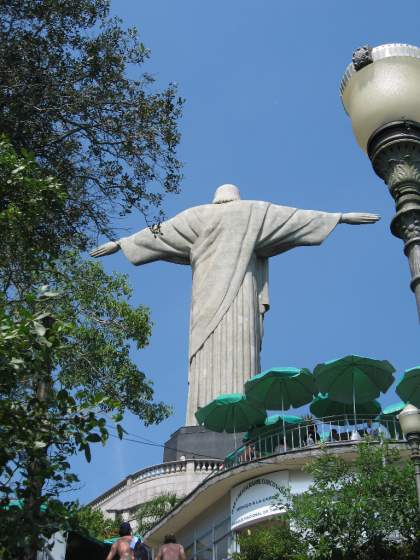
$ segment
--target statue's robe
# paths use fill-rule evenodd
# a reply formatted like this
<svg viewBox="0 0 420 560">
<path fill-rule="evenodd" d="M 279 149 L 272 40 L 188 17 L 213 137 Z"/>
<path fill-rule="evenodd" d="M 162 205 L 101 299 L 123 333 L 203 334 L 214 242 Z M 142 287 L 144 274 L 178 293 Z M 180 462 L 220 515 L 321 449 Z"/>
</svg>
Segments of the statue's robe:
<svg viewBox="0 0 420 560">
<path fill-rule="evenodd" d="M 260 354 L 263 331 L 263 315 L 269 309 L 268 286 L 268 258 L 298 246 L 320 244 L 339 222 L 340 214 L 297 209 L 258 201 L 239 200 L 220 204 L 211 204 L 190 208 L 161 224 L 160 233 L 154 235 L 149 228 L 119 241 L 122 250 L 131 263 L 138 265 L 160 260 L 192 266 L 192 300 L 190 322 L 189 372 L 189 389 L 186 425 L 196 425 L 194 412 L 222 393 L 242 392 L 245 381 L 260 371 Z"/>
</svg>

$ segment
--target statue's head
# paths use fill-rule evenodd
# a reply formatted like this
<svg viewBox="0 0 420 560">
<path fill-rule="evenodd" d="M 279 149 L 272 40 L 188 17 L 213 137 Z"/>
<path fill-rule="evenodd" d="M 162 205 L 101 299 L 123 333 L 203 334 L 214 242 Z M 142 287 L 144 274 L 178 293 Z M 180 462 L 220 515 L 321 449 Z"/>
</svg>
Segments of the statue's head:
<svg viewBox="0 0 420 560">
<path fill-rule="evenodd" d="M 240 194 L 239 190 L 235 185 L 229 184 L 225 184 L 219 187 L 218 187 L 215 193 L 213 201 L 214 204 L 218 204 L 240 200 Z"/>
</svg>

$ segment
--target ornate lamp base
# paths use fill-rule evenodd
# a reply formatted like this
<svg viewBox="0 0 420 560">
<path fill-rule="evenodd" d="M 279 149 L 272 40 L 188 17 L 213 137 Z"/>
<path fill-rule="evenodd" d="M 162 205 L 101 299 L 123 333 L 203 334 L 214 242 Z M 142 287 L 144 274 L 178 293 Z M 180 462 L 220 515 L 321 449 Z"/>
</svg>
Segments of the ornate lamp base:
<svg viewBox="0 0 420 560">
<path fill-rule="evenodd" d="M 418 313 L 420 318 L 420 123 L 411 121 L 397 121 L 388 124 L 376 130 L 369 139 L 368 146 L 368 154 L 375 173 L 385 181 L 396 204 L 396 214 L 391 223 L 391 233 L 404 241 L 404 252 L 409 261 L 411 273 L 411 288 L 416 297 Z"/>
</svg>

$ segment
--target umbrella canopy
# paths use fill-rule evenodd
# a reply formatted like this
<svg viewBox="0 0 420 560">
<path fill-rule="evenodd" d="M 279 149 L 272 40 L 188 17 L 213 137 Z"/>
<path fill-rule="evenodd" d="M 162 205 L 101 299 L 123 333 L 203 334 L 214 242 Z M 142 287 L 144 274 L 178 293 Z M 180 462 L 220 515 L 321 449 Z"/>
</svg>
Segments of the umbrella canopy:
<svg viewBox="0 0 420 560">
<path fill-rule="evenodd" d="M 283 411 L 293 407 L 297 408 L 310 402 L 315 392 L 315 388 L 313 375 L 306 368 L 281 367 L 270 369 L 254 376 L 245 383 L 245 393 L 248 398 L 260 403 L 268 410 L 279 410 Z"/>
<path fill-rule="evenodd" d="M 303 418 L 299 416 L 284 414 L 277 414 L 275 415 L 271 415 L 266 418 L 265 424 L 261 426 L 257 426 L 250 432 L 253 434 L 268 433 L 276 430 L 283 429 L 283 427 L 288 428 L 303 422 Z"/>
<path fill-rule="evenodd" d="M 263 424 L 266 418 L 266 412 L 257 403 L 250 401 L 242 394 L 235 393 L 221 395 L 205 406 L 201 408 L 195 413 L 198 423 L 213 431 L 220 432 L 227 431 L 225 432 L 233 433 L 246 431 L 254 426 Z"/>
<path fill-rule="evenodd" d="M 385 426 L 389 433 L 392 438 L 398 439 L 402 439 L 402 431 L 399 422 L 396 417 L 403 409 L 407 404 L 403 402 L 397 402 L 385 407 L 381 413 L 377 418 L 380 423 Z"/>
<path fill-rule="evenodd" d="M 224 462 L 225 466 L 228 467 L 233 466 L 234 462 L 236 458 L 240 457 L 241 454 L 245 452 L 246 448 L 246 446 L 244 445 L 226 455 Z"/>
<path fill-rule="evenodd" d="M 244 435 L 244 442 L 254 441 L 256 450 L 265 453 L 272 453 L 275 448 L 279 448 L 288 445 L 289 447 L 296 446 L 299 439 L 299 435 L 297 431 L 291 429 L 304 423 L 303 417 L 285 414 L 283 415 L 272 415 L 267 418 L 263 426 L 257 426 Z M 301 440 L 304 437 L 302 428 Z"/>
<path fill-rule="evenodd" d="M 416 367 L 406 370 L 402 379 L 398 384 L 396 388 L 396 391 L 399 397 L 404 401 L 411 404 L 415 405 L 416 407 L 420 407 L 420 366 L 416 366 Z"/>
<path fill-rule="evenodd" d="M 272 432 L 277 431 L 282 431 L 284 427 L 286 430 L 291 427 L 299 424 L 303 423 L 303 418 L 299 416 L 289 415 L 286 414 L 282 415 L 271 415 L 266 418 L 264 425 L 257 426 L 248 432 L 244 436 L 243 441 L 248 441 L 249 439 L 253 439 L 259 436 L 263 436 Z"/>
<path fill-rule="evenodd" d="M 403 409 L 406 405 L 406 403 L 402 402 L 398 402 L 390 405 L 384 408 L 381 413 L 378 417 L 377 419 L 380 420 L 391 420 L 397 416 Z"/>
<path fill-rule="evenodd" d="M 353 404 L 346 404 L 331 400 L 327 394 L 319 394 L 312 402 L 310 406 L 311 413 L 318 418 L 326 418 L 333 423 L 336 419 L 338 424 L 345 423 L 354 423 L 354 417 Z M 381 406 L 379 402 L 375 400 L 362 403 L 356 404 L 356 416 L 367 418 L 376 417 L 381 411 Z"/>
<path fill-rule="evenodd" d="M 381 392 L 386 392 L 393 382 L 393 373 L 396 369 L 386 360 L 378 360 L 354 355 L 350 355 L 339 359 L 323 363 L 317 365 L 314 371 L 315 382 L 320 393 L 328 393 L 330 399 L 347 404 L 362 403 L 373 400 L 379 396 Z"/>
</svg>

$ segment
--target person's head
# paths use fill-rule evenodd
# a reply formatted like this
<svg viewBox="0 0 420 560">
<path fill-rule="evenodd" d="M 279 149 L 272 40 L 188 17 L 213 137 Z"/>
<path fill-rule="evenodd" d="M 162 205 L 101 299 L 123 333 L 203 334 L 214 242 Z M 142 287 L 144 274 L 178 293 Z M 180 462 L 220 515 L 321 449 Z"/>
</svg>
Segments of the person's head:
<svg viewBox="0 0 420 560">
<path fill-rule="evenodd" d="M 215 193 L 213 201 L 214 204 L 220 204 L 240 200 L 240 194 L 239 190 L 235 185 L 229 184 L 225 184 L 219 187 L 218 187 Z"/>
<path fill-rule="evenodd" d="M 373 422 L 373 420 L 372 419 L 368 419 L 367 422 L 367 426 L 370 427 L 372 426 Z"/>
<path fill-rule="evenodd" d="M 126 522 L 122 522 L 119 529 L 119 536 L 121 537 L 126 536 L 130 536 L 132 533 L 132 531 L 130 523 Z"/>
<path fill-rule="evenodd" d="M 164 540 L 164 544 L 167 544 L 176 543 L 176 539 L 175 535 L 171 534 L 167 534 L 169 535 L 165 535 Z"/>
</svg>

